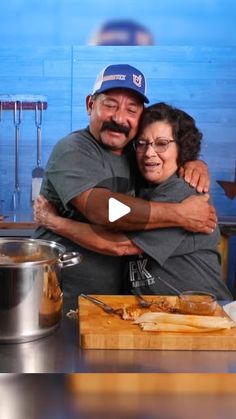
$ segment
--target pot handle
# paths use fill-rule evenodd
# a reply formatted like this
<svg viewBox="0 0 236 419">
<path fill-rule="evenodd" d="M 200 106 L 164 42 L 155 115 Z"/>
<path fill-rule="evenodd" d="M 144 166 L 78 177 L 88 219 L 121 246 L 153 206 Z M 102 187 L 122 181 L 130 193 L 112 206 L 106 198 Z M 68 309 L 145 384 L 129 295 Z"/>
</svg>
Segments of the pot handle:
<svg viewBox="0 0 236 419">
<path fill-rule="evenodd" d="M 80 253 L 76 252 L 67 252 L 60 256 L 59 260 L 59 264 L 60 268 L 64 268 L 67 267 L 72 266 L 81 262 L 82 260 L 82 256 Z"/>
</svg>

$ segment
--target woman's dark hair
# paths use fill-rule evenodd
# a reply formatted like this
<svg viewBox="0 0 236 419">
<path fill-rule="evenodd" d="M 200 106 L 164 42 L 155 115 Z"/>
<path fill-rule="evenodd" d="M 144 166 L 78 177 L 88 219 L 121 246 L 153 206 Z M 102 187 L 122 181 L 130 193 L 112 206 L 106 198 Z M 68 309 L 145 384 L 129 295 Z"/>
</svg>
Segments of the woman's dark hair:
<svg viewBox="0 0 236 419">
<path fill-rule="evenodd" d="M 144 129 L 152 123 L 159 121 L 164 121 L 171 125 L 172 129 L 173 137 L 175 140 L 178 147 L 178 166 L 183 165 L 186 161 L 195 160 L 198 158 L 201 146 L 202 133 L 198 129 L 193 118 L 185 112 L 177 108 L 172 107 L 172 106 L 162 102 L 163 103 L 157 103 L 146 108 L 143 112 L 139 127 L 138 138 L 143 133 Z"/>
</svg>

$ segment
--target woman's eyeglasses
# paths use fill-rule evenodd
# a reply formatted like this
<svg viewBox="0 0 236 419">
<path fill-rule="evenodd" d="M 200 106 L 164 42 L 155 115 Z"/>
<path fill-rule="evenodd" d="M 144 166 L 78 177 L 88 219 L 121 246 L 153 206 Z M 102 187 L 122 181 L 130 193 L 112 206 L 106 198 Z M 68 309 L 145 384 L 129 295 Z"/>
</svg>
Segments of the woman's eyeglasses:
<svg viewBox="0 0 236 419">
<path fill-rule="evenodd" d="M 144 140 L 140 139 L 133 141 L 133 145 L 136 152 L 141 153 L 145 152 L 149 146 L 152 146 L 155 152 L 160 153 L 165 152 L 168 148 L 170 143 L 175 142 L 175 140 L 161 139 L 155 140 L 151 142 L 148 142 Z"/>
</svg>

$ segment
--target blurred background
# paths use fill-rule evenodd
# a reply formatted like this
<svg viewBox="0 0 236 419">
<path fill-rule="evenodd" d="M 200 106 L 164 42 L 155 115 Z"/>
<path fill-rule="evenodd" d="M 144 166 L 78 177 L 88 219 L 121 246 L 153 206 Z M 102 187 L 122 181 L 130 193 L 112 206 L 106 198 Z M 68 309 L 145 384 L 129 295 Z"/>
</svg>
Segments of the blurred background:
<svg viewBox="0 0 236 419">
<path fill-rule="evenodd" d="M 60 374 L 24 374 L 0 379 L 0 400 L 1 406 L 0 419 L 102 419 L 106 418 L 125 419 L 184 419 L 204 417 L 211 419 L 230 419 L 235 417 L 235 378 L 226 374 L 209 374 L 204 382 L 204 374 L 193 375 L 189 374 L 177 374 L 174 378 L 172 373 L 167 378 L 162 375 L 150 379 L 155 381 L 159 390 L 148 384 L 148 374 L 140 375 L 134 374 L 135 379 L 131 378 L 132 374 L 105 374 L 106 384 L 102 375 L 84 374 L 74 374 L 73 378 L 69 376 Z M 136 382 L 140 383 L 143 379 L 143 388 L 136 386 Z M 125 391 L 127 379 L 130 384 L 130 389 Z M 168 380 L 169 388 L 165 388 Z M 163 383 L 165 389 L 160 389 Z M 179 385 L 175 385 L 178 378 Z M 222 382 L 226 383 L 225 387 Z"/>
<path fill-rule="evenodd" d="M 132 20 L 147 28 L 153 36 L 153 43 L 160 45 L 172 44 L 183 45 L 189 44 L 194 45 L 206 44 L 211 45 L 235 45 L 236 41 L 235 24 L 235 10 L 236 6 L 234 0 L 179 0 L 150 0 L 142 2 L 121 0 L 117 3 L 106 0 L 40 0 L 9 0 L 1 3 L 0 28 L 0 33 L 2 44 L 11 46 L 22 45 L 46 46 L 53 45 L 66 45 L 70 44 L 85 45 L 89 43 L 96 43 L 97 33 L 103 24 L 112 20 Z"/>
</svg>

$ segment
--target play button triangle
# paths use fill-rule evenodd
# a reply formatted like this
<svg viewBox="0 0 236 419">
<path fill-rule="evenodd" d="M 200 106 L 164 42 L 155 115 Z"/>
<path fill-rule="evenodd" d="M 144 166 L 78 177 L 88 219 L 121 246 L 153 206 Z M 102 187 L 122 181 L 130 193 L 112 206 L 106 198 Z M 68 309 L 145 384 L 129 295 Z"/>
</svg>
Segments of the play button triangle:
<svg viewBox="0 0 236 419">
<path fill-rule="evenodd" d="M 108 218 L 110 222 L 113 222 L 121 218 L 131 212 L 131 208 L 119 201 L 114 198 L 110 198 L 109 200 L 108 211 Z"/>
</svg>

